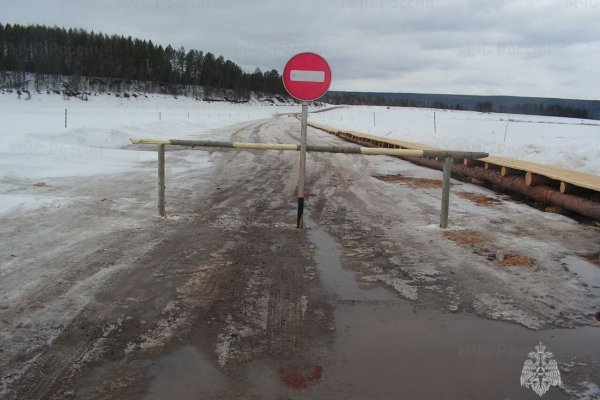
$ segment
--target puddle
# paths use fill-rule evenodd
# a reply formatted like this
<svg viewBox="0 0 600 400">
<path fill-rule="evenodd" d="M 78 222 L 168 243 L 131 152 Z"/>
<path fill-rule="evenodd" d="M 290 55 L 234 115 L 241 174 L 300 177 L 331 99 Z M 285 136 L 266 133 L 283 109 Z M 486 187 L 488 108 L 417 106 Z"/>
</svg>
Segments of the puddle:
<svg viewBox="0 0 600 400">
<path fill-rule="evenodd" d="M 211 398 L 220 392 L 227 382 L 222 373 L 193 346 L 185 346 L 156 360 L 148 369 L 148 374 L 152 380 L 146 394 L 143 399 L 148 400 L 171 399 L 188 399 Z"/>
<path fill-rule="evenodd" d="M 336 240 L 309 220 L 308 237 L 315 246 L 315 259 L 322 286 L 339 300 L 357 300 L 351 303 L 338 301 L 334 310 L 335 328 L 335 340 L 323 355 L 323 373 L 318 385 L 298 393 L 296 398 L 385 399 L 399 398 L 418 399 L 442 398 L 447 399 L 533 399 L 540 398 L 533 391 L 520 386 L 520 374 L 527 356 L 540 341 L 554 354 L 554 358 L 559 364 L 568 362 L 575 357 L 583 357 L 600 352 L 600 328 L 590 327 L 533 331 L 514 324 L 483 319 L 467 313 L 446 313 L 428 310 L 415 311 L 412 303 L 402 300 L 385 288 L 361 289 L 355 279 L 356 274 L 343 268 L 340 261 L 340 248 Z M 544 399 L 566 399 L 571 397 L 557 387 L 544 394 Z M 272 391 L 281 395 L 289 393 L 281 389 Z M 592 381 L 599 382 L 600 376 L 596 376 Z"/>
<path fill-rule="evenodd" d="M 530 399 L 540 398 L 532 391 L 521 387 L 519 382 L 521 370 L 529 352 L 541 341 L 559 364 L 570 361 L 572 357 L 589 355 L 600 351 L 600 329 L 589 327 L 568 330 L 558 329 L 536 332 L 508 323 L 481 319 L 464 313 L 453 314 L 429 311 L 414 312 L 410 304 L 341 304 L 335 311 L 336 338 L 333 350 L 334 359 L 330 365 L 325 364 L 325 371 L 320 388 L 327 393 L 342 387 L 347 395 L 355 398 L 460 399 Z M 554 388 L 544 395 L 544 399 L 565 399 L 570 397 L 560 390 Z M 600 381 L 598 375 L 593 381 Z"/>
<path fill-rule="evenodd" d="M 361 289 L 356 280 L 356 273 L 343 268 L 340 260 L 341 254 L 341 250 L 337 241 L 309 218 L 305 216 L 308 228 L 307 232 L 309 239 L 314 246 L 314 257 L 319 278 L 324 289 L 329 293 L 334 295 L 338 300 L 347 301 L 397 301 L 398 297 L 392 292 L 384 288 L 378 287 L 367 290 Z"/>
<path fill-rule="evenodd" d="M 355 279 L 356 274 L 343 268 L 340 259 L 340 247 L 336 240 L 313 222 L 307 219 L 307 234 L 314 246 L 314 255 L 321 285 L 331 296 L 334 306 L 333 337 L 301 337 L 306 345 L 301 352 L 282 357 L 261 357 L 245 363 L 245 368 L 233 374 L 222 372 L 194 346 L 185 346 L 155 360 L 145 360 L 138 366 L 144 369 L 150 385 L 143 399 L 283 398 L 306 399 L 443 399 L 447 400 L 484 399 L 540 399 L 533 391 L 520 386 L 520 374 L 528 355 L 540 341 L 545 345 L 559 365 L 567 363 L 577 356 L 583 358 L 600 352 L 600 328 L 594 327 L 533 331 L 514 324 L 483 319 L 467 313 L 450 313 L 428 310 L 415 311 L 414 303 L 400 299 L 393 291 L 383 288 L 361 289 Z M 546 400 L 561 400 L 577 398 L 553 386 L 542 398 Z M 581 260 L 567 257 L 564 262 L 575 271 Z M 596 384 L 600 383 L 600 376 L 591 375 L 587 380 Z M 579 267 L 582 276 L 589 271 L 587 267 Z M 572 376 L 562 371 L 563 382 Z"/>
<path fill-rule="evenodd" d="M 185 345 L 172 352 L 153 359 L 140 359 L 132 360 L 126 363 L 116 362 L 111 362 L 95 367 L 90 374 L 82 379 L 75 393 L 77 399 L 88 400 L 102 398 L 132 398 L 148 400 L 176 399 L 182 400 L 222 398 L 228 387 L 235 386 L 231 384 L 231 379 L 222 373 L 215 364 L 205 357 L 195 346 Z"/>
<path fill-rule="evenodd" d="M 590 292 L 596 296 L 600 296 L 600 267 L 599 267 L 584 259 L 574 256 L 569 255 L 562 259 L 561 260 L 561 264 L 569 270 L 577 275 L 578 279 L 587 285 Z"/>
</svg>

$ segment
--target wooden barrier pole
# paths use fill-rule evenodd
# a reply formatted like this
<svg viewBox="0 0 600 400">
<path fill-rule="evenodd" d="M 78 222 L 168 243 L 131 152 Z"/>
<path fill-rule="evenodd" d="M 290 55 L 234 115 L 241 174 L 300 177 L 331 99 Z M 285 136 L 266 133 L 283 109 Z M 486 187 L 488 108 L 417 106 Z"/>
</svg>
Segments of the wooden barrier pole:
<svg viewBox="0 0 600 400">
<path fill-rule="evenodd" d="M 165 200 L 165 144 L 159 144 L 158 147 L 158 212 L 160 217 L 166 217 Z"/>
<path fill-rule="evenodd" d="M 448 157 L 459 159 L 476 159 L 488 157 L 489 153 L 442 150 L 419 150 L 369 147 L 306 145 L 305 147 L 307 152 L 315 152 L 338 153 L 372 155 L 385 155 L 405 157 L 418 157 L 437 158 L 444 159 Z M 183 140 L 173 139 L 167 140 L 147 139 L 130 139 L 131 144 L 157 144 L 187 146 L 203 148 L 229 148 L 243 150 L 277 150 L 298 151 L 302 151 L 302 146 L 297 144 L 263 143 L 228 142 L 216 141 Z"/>
<path fill-rule="evenodd" d="M 304 204 L 305 169 L 306 160 L 307 134 L 307 125 L 308 103 L 303 101 L 302 105 L 301 128 L 301 140 L 300 155 L 299 170 L 298 193 L 298 204 L 297 227 L 302 229 L 304 226 L 303 220 Z"/>
<path fill-rule="evenodd" d="M 451 168 L 453 159 L 449 157 L 444 159 L 443 174 L 443 181 L 442 202 L 440 222 L 440 227 L 444 229 L 448 227 L 449 202 L 450 186 L 450 182 Z"/>
</svg>

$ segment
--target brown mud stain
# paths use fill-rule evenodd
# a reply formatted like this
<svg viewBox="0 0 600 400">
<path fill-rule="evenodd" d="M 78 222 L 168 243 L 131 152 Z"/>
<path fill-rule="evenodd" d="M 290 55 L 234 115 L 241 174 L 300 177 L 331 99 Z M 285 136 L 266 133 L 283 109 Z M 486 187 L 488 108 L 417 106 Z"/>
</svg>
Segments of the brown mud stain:
<svg viewBox="0 0 600 400">
<path fill-rule="evenodd" d="M 597 254 L 592 254 L 584 256 L 582 257 L 589 261 L 593 264 L 600 266 L 600 253 L 595 253 Z"/>
<path fill-rule="evenodd" d="M 530 268 L 536 267 L 535 261 L 531 259 L 518 254 L 512 253 L 506 253 L 501 260 L 497 260 L 499 265 L 508 266 L 517 266 L 532 267 Z"/>
<path fill-rule="evenodd" d="M 490 206 L 497 205 L 502 203 L 500 200 L 475 193 L 467 192 L 460 192 L 456 194 L 463 198 L 473 202 L 480 205 L 486 206 Z"/>
<path fill-rule="evenodd" d="M 537 268 L 537 264 L 534 260 L 513 252 L 509 252 L 505 253 L 491 245 L 491 240 L 479 233 L 466 231 L 462 232 L 454 232 L 451 231 L 443 233 L 447 238 L 470 250 L 475 254 L 479 255 L 502 266 L 521 266 L 533 268 Z"/>
<path fill-rule="evenodd" d="M 407 177 L 400 174 L 393 175 L 384 175 L 372 176 L 375 178 L 382 181 L 390 183 L 399 183 L 407 185 L 412 188 L 442 188 L 442 182 L 443 181 L 439 180 L 420 178 Z"/>
<path fill-rule="evenodd" d="M 468 245 L 473 244 L 477 244 L 489 241 L 479 233 L 471 232 L 444 232 L 444 235 L 451 240 L 460 244 L 466 244 Z"/>
</svg>

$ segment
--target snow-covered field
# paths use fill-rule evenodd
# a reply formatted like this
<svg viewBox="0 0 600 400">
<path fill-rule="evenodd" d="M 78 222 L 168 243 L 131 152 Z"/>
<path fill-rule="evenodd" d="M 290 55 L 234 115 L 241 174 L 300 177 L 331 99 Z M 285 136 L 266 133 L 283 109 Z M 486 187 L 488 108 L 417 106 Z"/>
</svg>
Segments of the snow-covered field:
<svg viewBox="0 0 600 400">
<path fill-rule="evenodd" d="M 90 101 L 66 100 L 59 95 L 34 94 L 31 100 L 18 99 L 17 95 L 5 93 L 0 96 L 0 213 L 18 207 L 32 207 L 55 204 L 62 200 L 27 193 L 18 194 L 6 189 L 11 183 L 29 181 L 31 185 L 51 178 L 119 174 L 146 167 L 147 161 L 154 161 L 156 155 L 151 152 L 142 152 L 130 145 L 129 138 L 211 138 L 213 131 L 241 122 L 269 118 L 277 112 L 297 111 L 297 107 L 256 102 L 245 104 L 236 104 L 221 102 L 200 102 L 190 98 L 159 95 L 126 99 L 105 94 L 90 97 Z M 199 151 L 194 160 L 196 166 L 200 166 L 206 155 Z M 67 109 L 67 128 L 65 128 L 65 109 Z"/>
<path fill-rule="evenodd" d="M 105 94 L 90 96 L 90 101 L 68 100 L 59 95 L 36 94 L 29 100 L 19 99 L 15 93 L 5 93 L 0 95 L 0 213 L 19 207 L 28 208 L 54 204 L 63 200 L 36 195 L 34 190 L 26 193 L 9 190 L 12 184 L 33 184 L 52 178 L 120 174 L 153 166 L 149 163 L 155 159 L 154 152 L 143 152 L 128 144 L 131 137 L 156 138 L 214 138 L 219 129 L 246 121 L 269 118 L 276 113 L 297 112 L 300 106 L 254 102 L 242 104 L 200 102 L 190 98 L 161 95 L 150 95 L 127 99 Z M 452 149 L 482 151 L 496 155 L 561 166 L 600 176 L 600 122 L 588 120 L 424 109 L 353 106 L 310 115 L 310 120 L 345 129 L 355 130 Z M 193 161 L 198 168 L 206 161 L 206 156 L 199 151 Z M 68 112 L 67 128 L 65 128 L 65 108 Z"/>
<path fill-rule="evenodd" d="M 460 150 L 483 151 L 496 156 L 504 156 L 534 162 L 558 166 L 600 176 L 600 121 L 550 117 L 469 112 L 465 111 L 357 106 L 336 109 L 329 112 L 310 114 L 310 120 L 341 129 L 358 131 L 426 144 L 436 147 Z"/>
</svg>

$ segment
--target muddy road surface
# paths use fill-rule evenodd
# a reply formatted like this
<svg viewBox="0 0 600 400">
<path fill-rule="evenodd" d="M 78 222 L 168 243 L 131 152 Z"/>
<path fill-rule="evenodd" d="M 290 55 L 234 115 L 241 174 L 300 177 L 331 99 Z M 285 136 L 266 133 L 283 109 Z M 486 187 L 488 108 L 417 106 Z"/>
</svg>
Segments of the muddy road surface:
<svg viewBox="0 0 600 400">
<path fill-rule="evenodd" d="M 600 308 L 598 288 L 600 229 L 547 213 L 478 187 L 453 180 L 449 230 L 438 229 L 442 174 L 394 158 L 351 155 L 309 154 L 307 161 L 307 229 L 295 229 L 298 153 L 231 151 L 198 154 L 197 150 L 170 148 L 167 153 L 167 220 L 155 217 L 155 162 L 128 176 L 99 176 L 93 179 L 57 178 L 47 183 L 48 195 L 69 197 L 64 206 L 2 216 L 0 262 L 0 397 L 7 399 L 427 399 L 539 399 L 531 389 L 520 387 L 519 378 L 528 353 L 541 341 L 559 364 L 564 388 L 551 387 L 544 399 L 577 399 L 597 392 L 600 384 L 600 329 L 594 315 Z M 299 139 L 299 122 L 292 118 L 278 118 L 253 122 L 217 133 L 227 140 L 294 143 Z M 309 129 L 310 144 L 341 144 L 338 138 Z M 21 190 L 20 182 L 10 182 L 14 191 Z"/>
</svg>

